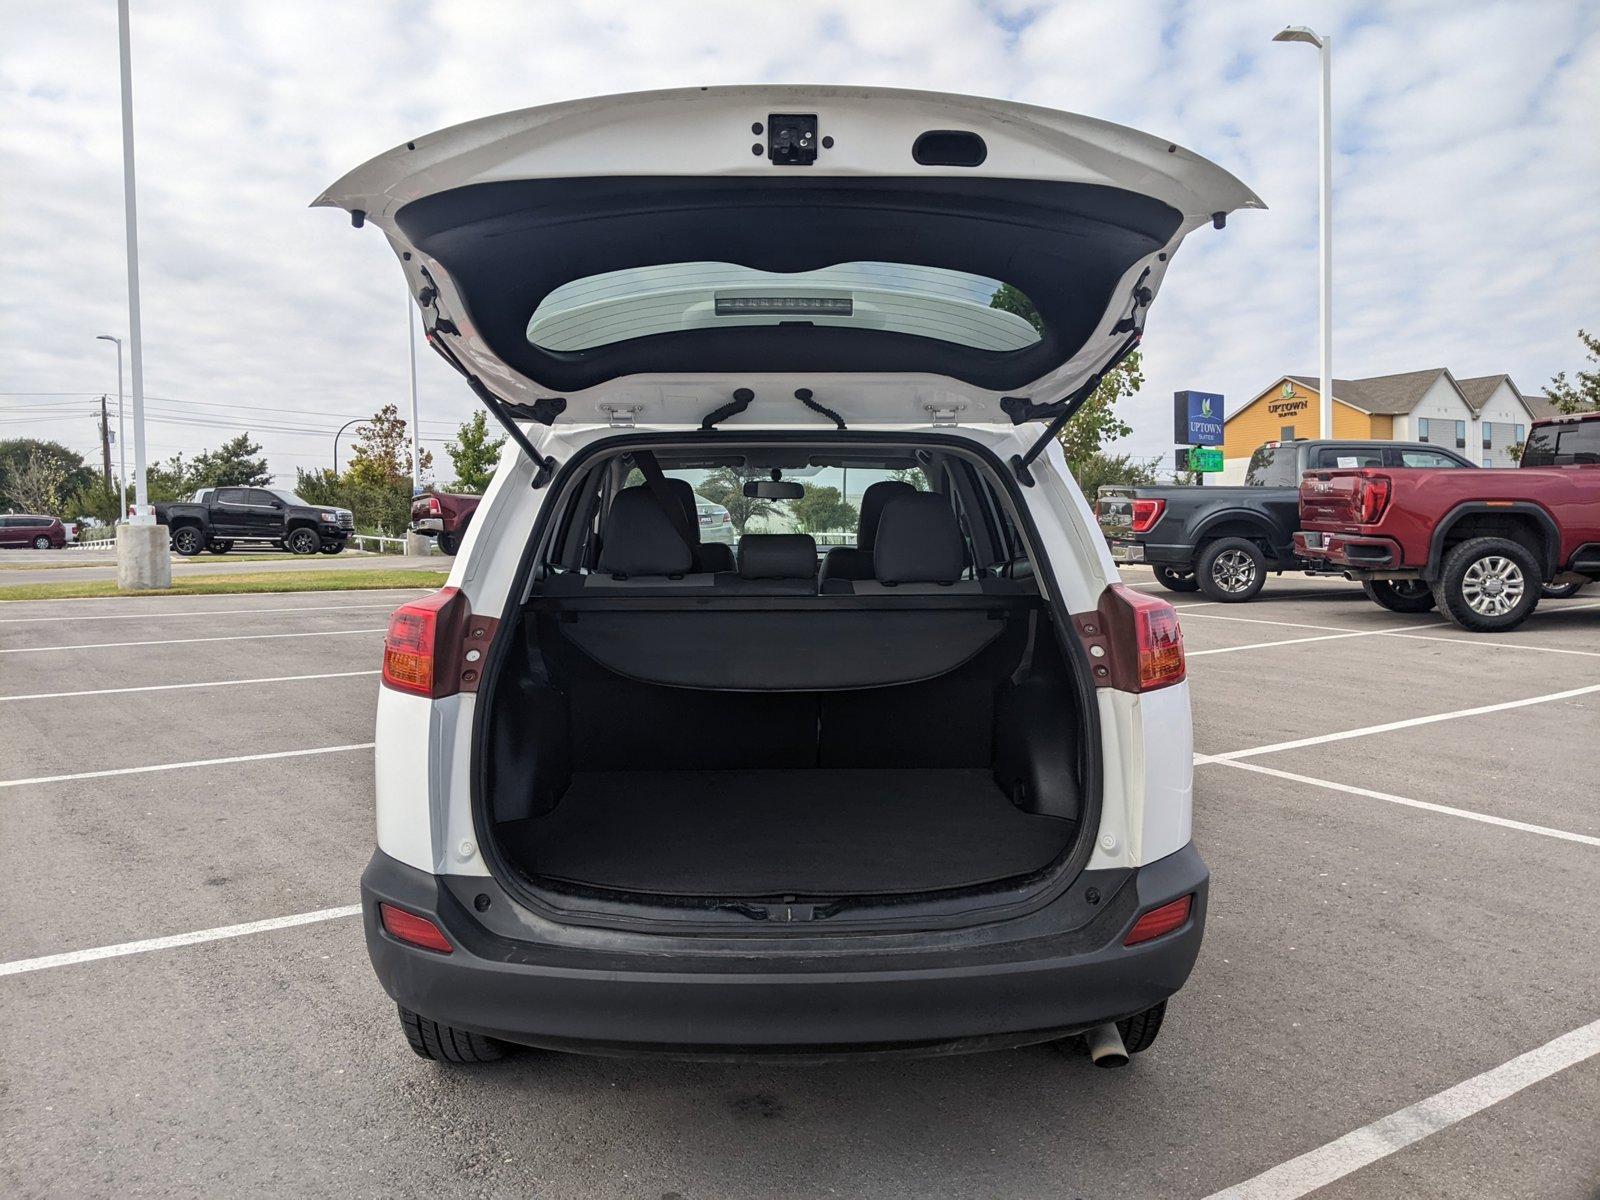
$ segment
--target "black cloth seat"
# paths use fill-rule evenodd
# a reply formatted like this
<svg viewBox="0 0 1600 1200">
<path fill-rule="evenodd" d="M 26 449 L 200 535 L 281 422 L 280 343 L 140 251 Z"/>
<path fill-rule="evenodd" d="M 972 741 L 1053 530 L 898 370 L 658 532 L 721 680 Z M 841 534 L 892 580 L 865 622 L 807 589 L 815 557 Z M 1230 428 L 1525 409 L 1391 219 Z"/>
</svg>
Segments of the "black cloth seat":
<svg viewBox="0 0 1600 1200">
<path fill-rule="evenodd" d="M 806 534 L 748 534 L 740 537 L 737 574 L 717 576 L 717 586 L 722 590 L 746 594 L 797 595 L 814 595 L 817 590 L 817 561 L 815 540 Z"/>
<path fill-rule="evenodd" d="M 880 514 L 872 558 L 875 578 L 868 580 L 826 580 L 823 590 L 831 594 L 847 591 L 856 594 L 949 594 L 976 593 L 1012 594 L 1023 590 L 1010 580 L 994 578 L 962 579 L 969 561 L 966 546 L 948 499 L 937 493 L 912 491 L 891 497 Z"/>
<path fill-rule="evenodd" d="M 856 547 L 836 547 L 829 550 L 822 566 L 821 580 L 824 587 L 830 580 L 869 580 L 874 578 L 873 551 L 883 510 L 889 501 L 905 495 L 913 495 L 917 492 L 910 484 L 896 480 L 881 480 L 870 485 L 861 496 Z"/>
<path fill-rule="evenodd" d="M 685 543 L 660 503 L 646 486 L 623 488 L 614 498 L 603 523 L 600 558 L 597 570 L 588 574 L 566 573 L 552 576 L 544 585 L 545 594 L 568 594 L 606 590 L 635 592 L 641 589 L 665 589 L 673 592 L 716 587 L 717 577 L 714 573 L 695 570 L 694 548 Z"/>
<path fill-rule="evenodd" d="M 722 543 L 705 543 L 701 541 L 697 499 L 689 481 L 668 477 L 666 481 L 669 488 L 682 505 L 687 516 L 693 539 L 692 551 L 694 572 L 733 572 L 736 568 L 732 547 Z"/>
</svg>

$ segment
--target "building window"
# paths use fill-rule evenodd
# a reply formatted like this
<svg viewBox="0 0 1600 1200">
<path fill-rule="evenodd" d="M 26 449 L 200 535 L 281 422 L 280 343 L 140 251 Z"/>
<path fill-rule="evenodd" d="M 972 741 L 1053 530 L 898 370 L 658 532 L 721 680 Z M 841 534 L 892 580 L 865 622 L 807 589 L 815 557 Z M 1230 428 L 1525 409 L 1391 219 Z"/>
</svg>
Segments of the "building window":
<svg viewBox="0 0 1600 1200">
<path fill-rule="evenodd" d="M 1492 449 L 1492 441 L 1493 423 L 1485 420 L 1482 424 L 1482 448 L 1487 451 Z"/>
<path fill-rule="evenodd" d="M 1455 444 L 1457 449 L 1464 449 L 1466 446 L 1466 422 L 1459 420 L 1455 422 Z"/>
<path fill-rule="evenodd" d="M 1425 418 L 1418 418 L 1416 423 L 1417 425 L 1417 435 L 1418 441 L 1425 443 L 1429 442 L 1429 421 Z"/>
<path fill-rule="evenodd" d="M 1280 441 L 1291 441 L 1295 440 L 1295 426 L 1291 425 L 1287 425 L 1280 428 Z"/>
<path fill-rule="evenodd" d="M 1519 445 L 1525 442 L 1526 438 L 1526 430 L 1524 425 L 1517 423 L 1514 427 L 1515 432 L 1514 443 Z"/>
</svg>

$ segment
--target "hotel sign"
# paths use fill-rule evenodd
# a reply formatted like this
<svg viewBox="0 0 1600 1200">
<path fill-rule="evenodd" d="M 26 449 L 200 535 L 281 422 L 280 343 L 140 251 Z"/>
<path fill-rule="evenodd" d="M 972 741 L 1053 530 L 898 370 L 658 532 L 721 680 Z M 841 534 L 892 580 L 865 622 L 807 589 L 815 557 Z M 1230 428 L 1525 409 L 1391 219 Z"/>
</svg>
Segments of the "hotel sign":
<svg viewBox="0 0 1600 1200">
<path fill-rule="evenodd" d="M 1224 408 L 1224 397 L 1220 394 L 1191 391 L 1181 391 L 1174 394 L 1174 442 L 1179 445 L 1216 446 L 1223 444 Z"/>
<path fill-rule="evenodd" d="M 1281 391 L 1280 398 L 1269 402 L 1268 409 L 1270 414 L 1277 417 L 1294 416 L 1309 410 L 1309 399 L 1299 395 L 1292 381 L 1286 381 Z"/>
</svg>

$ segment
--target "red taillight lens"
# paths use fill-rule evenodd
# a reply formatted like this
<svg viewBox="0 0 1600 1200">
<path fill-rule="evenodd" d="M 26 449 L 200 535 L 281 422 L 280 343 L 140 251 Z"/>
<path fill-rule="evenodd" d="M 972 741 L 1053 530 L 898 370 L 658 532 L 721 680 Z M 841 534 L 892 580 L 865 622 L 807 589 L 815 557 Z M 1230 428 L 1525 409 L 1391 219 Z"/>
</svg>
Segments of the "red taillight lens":
<svg viewBox="0 0 1600 1200">
<path fill-rule="evenodd" d="M 1376 523 L 1385 509 L 1390 495 L 1391 479 L 1383 476 L 1362 477 L 1358 498 L 1360 523 L 1367 524 Z"/>
<path fill-rule="evenodd" d="M 1131 530 L 1135 533 L 1146 533 L 1157 523 L 1164 511 L 1165 501 L 1161 499 L 1133 499 L 1132 504 L 1132 515 Z"/>
<path fill-rule="evenodd" d="M 440 515 L 442 512 L 442 507 L 439 499 L 435 496 L 428 496 L 428 508 L 430 515 Z"/>
<path fill-rule="evenodd" d="M 396 690 L 429 697 L 438 697 L 455 688 L 440 667 L 443 654 L 449 653 L 462 623 L 466 602 L 455 587 L 447 587 L 420 600 L 405 605 L 392 614 L 386 636 L 381 678 L 385 685 Z"/>
<path fill-rule="evenodd" d="M 1151 940 L 1178 929 L 1187 922 L 1191 914 L 1193 898 L 1192 894 L 1163 905 L 1144 914 L 1137 920 L 1125 939 L 1124 946 L 1131 946 Z"/>
<path fill-rule="evenodd" d="M 1112 685 L 1122 690 L 1143 692 L 1171 685 L 1184 680 L 1186 672 L 1182 635 L 1176 610 L 1163 600 L 1133 590 L 1121 584 L 1112 584 L 1103 598 L 1100 609 L 1111 651 L 1111 661 L 1105 665 Z"/>
<path fill-rule="evenodd" d="M 445 954 L 452 953 L 453 947 L 443 933 L 432 921 L 380 901 L 378 908 L 384 929 L 395 938 L 409 944 Z"/>
</svg>

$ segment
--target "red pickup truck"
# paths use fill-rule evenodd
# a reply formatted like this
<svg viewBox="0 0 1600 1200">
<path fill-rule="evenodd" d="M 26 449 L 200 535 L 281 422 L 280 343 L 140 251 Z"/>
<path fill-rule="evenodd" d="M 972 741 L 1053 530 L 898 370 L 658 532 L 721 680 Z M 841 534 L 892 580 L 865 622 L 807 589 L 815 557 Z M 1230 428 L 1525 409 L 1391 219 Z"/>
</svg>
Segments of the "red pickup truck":
<svg viewBox="0 0 1600 1200">
<path fill-rule="evenodd" d="M 1474 631 L 1502 631 L 1516 627 L 1532 612 L 1547 588 L 1576 589 L 1600 577 L 1600 412 L 1543 420 L 1532 424 L 1518 471 L 1367 468 L 1305 471 L 1300 488 L 1300 530 L 1294 534 L 1296 554 L 1363 582 L 1370 599 L 1394 611 L 1421 612 L 1437 606 L 1457 624 Z"/>
<path fill-rule="evenodd" d="M 454 555 L 459 548 L 472 517 L 483 497 L 475 494 L 461 494 L 430 490 L 415 495 L 412 500 L 410 528 L 413 532 L 435 537 L 440 550 L 447 555 Z"/>
</svg>

